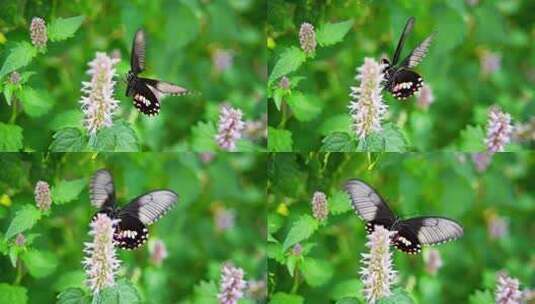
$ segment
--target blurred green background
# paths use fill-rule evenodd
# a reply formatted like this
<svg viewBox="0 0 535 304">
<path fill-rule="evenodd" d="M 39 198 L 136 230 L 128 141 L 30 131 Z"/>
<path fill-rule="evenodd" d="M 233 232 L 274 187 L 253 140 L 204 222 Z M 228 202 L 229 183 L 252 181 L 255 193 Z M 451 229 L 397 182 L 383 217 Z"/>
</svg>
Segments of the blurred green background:
<svg viewBox="0 0 535 304">
<path fill-rule="evenodd" d="M 54 200 L 49 214 L 44 214 L 31 230 L 22 233 L 27 237 L 37 234 L 32 244 L 20 249 L 18 269 L 23 272 L 19 286 L 26 289 L 30 303 L 52 303 L 59 292 L 69 287 L 83 287 L 85 275 L 82 268 L 83 244 L 92 240 L 88 234 L 90 217 L 97 211 L 89 203 L 88 182 L 96 169 L 106 168 L 113 173 L 119 204 L 125 204 L 134 197 L 156 188 L 170 188 L 180 195 L 179 204 L 159 221 L 151 226 L 149 242 L 160 238 L 166 244 L 168 256 L 160 267 L 151 263 L 148 245 L 136 251 L 118 250 L 121 262 L 120 277 L 125 277 L 135 285 L 145 303 L 217 303 L 216 296 L 219 286 L 221 264 L 229 260 L 245 271 L 245 280 L 265 281 L 266 266 L 265 253 L 265 159 L 264 155 L 222 153 L 216 156 L 181 153 L 167 153 L 57 154 L 0 154 L 0 227 L 1 231 L 0 284 L 13 284 L 17 272 L 11 264 L 6 247 L 12 247 L 15 237 L 5 242 L 4 235 L 16 212 L 24 205 L 34 205 L 34 185 L 39 180 L 47 181 L 54 190 L 70 197 L 67 201 Z M 247 293 L 246 297 L 239 303 L 263 303 L 262 297 L 255 299 Z M 222 215 L 224 224 L 218 224 Z M 13 300 L 13 304 L 24 303 Z"/>
<path fill-rule="evenodd" d="M 510 275 L 519 279 L 521 290 L 531 289 L 535 283 L 535 222 L 535 190 L 532 185 L 535 174 L 535 153 L 507 153 L 494 155 L 488 168 L 481 173 L 475 169 L 471 154 L 441 153 L 399 154 L 395 153 L 372 154 L 360 153 L 321 153 L 301 154 L 277 153 L 270 156 L 268 168 L 268 241 L 269 297 L 278 300 L 271 303 L 323 303 L 364 303 L 359 275 L 361 254 L 367 252 L 364 224 L 353 212 L 342 185 L 350 178 L 359 178 L 369 183 L 380 193 L 397 215 L 403 218 L 425 215 L 438 215 L 453 218 L 464 226 L 465 234 L 461 239 L 431 248 L 439 250 L 443 263 L 435 277 L 426 272 L 422 254 L 413 256 L 394 250 L 394 269 L 399 272 L 399 282 L 396 286 L 405 290 L 416 303 L 493 303 L 497 271 L 506 270 Z M 311 201 L 315 191 L 323 191 L 328 197 L 329 217 L 323 225 L 312 217 Z M 493 238 L 488 230 L 494 220 L 499 218 L 506 222 L 503 234 Z M 302 245 L 302 254 L 298 257 L 292 252 L 296 241 Z"/>
<path fill-rule="evenodd" d="M 49 41 L 46 53 L 37 55 L 30 64 L 18 72 L 35 71 L 35 75 L 31 77 L 26 85 L 36 90 L 41 103 L 46 104 L 44 113 L 33 117 L 21 113 L 14 123 L 23 129 L 24 150 L 47 151 L 51 142 L 53 133 L 65 127 L 79 128 L 86 134 L 85 129 L 81 129 L 80 91 L 82 82 L 90 79 L 86 73 L 88 62 L 94 59 L 96 51 L 120 56 L 121 61 L 117 68 L 118 76 L 114 97 L 120 101 L 120 109 L 115 121 L 125 120 L 135 132 L 137 143 L 126 150 L 161 151 L 180 151 L 184 150 L 211 151 L 218 149 L 213 138 L 216 132 L 219 107 L 224 102 L 242 110 L 244 121 L 262 121 L 266 119 L 265 91 L 266 55 L 265 41 L 259 21 L 265 19 L 265 8 L 262 1 L 251 0 L 205 1 L 196 0 L 118 1 L 100 1 L 86 0 L 73 2 L 28 0 L 30 1 L 3 1 L 0 5 L 0 62 L 4 62 L 12 46 L 19 41 L 30 41 L 29 28 L 32 17 L 37 16 L 43 17 L 48 24 L 58 17 L 66 18 L 81 15 L 85 16 L 84 22 L 72 38 L 57 42 Z M 165 98 L 160 116 L 150 119 L 141 114 L 133 107 L 131 99 L 124 96 L 125 84 L 122 80 L 129 69 L 130 52 L 134 32 L 141 27 L 145 28 L 147 44 L 145 77 L 160 79 L 178 84 L 199 93 L 193 96 Z M 264 148 L 266 139 L 256 134 L 239 141 L 238 150 L 258 150 Z M 0 122 L 8 123 L 12 110 L 3 100 L 0 104 Z"/>
<path fill-rule="evenodd" d="M 417 97 L 405 102 L 398 102 L 388 93 L 383 94 L 390 110 L 385 120 L 400 128 L 408 143 L 407 150 L 428 151 L 447 149 L 470 151 L 484 150 L 483 140 L 489 105 L 496 104 L 511 115 L 514 123 L 526 123 L 535 113 L 535 48 L 532 42 L 535 38 L 535 20 L 532 13 L 535 8 L 534 1 L 461 0 L 447 1 L 317 1 L 300 0 L 292 1 L 274 0 L 268 2 L 268 62 L 270 73 L 283 52 L 290 46 L 299 47 L 298 31 L 303 22 L 310 22 L 317 31 L 327 24 L 348 21 L 353 23 L 346 36 L 334 45 L 317 47 L 315 56 L 309 58 L 295 71 L 288 75 L 298 83 L 283 100 L 290 103 L 289 118 L 284 123 L 281 113 L 276 107 L 273 99 L 278 83 L 274 82 L 267 93 L 272 97 L 269 103 L 269 126 L 291 133 L 270 132 L 270 142 L 285 141 L 291 135 L 292 143 L 285 146 L 285 151 L 318 151 L 322 145 L 321 140 L 333 132 L 345 132 L 353 137 L 348 110 L 350 87 L 358 84 L 354 77 L 356 68 L 362 65 L 366 56 L 378 59 L 385 54 L 391 59 L 405 22 L 412 15 L 416 20 L 413 31 L 406 41 L 401 59 L 435 30 L 436 36 L 425 59 L 415 69 L 432 89 L 434 101 L 427 110 L 417 107 Z M 486 74 L 481 63 L 492 61 L 488 55 L 495 55 L 497 59 L 496 69 Z M 511 144 L 507 149 L 533 148 L 532 141 L 520 147 Z M 300 92 L 305 96 L 292 102 L 292 96 Z M 280 149 L 275 142 L 272 151 Z"/>
</svg>

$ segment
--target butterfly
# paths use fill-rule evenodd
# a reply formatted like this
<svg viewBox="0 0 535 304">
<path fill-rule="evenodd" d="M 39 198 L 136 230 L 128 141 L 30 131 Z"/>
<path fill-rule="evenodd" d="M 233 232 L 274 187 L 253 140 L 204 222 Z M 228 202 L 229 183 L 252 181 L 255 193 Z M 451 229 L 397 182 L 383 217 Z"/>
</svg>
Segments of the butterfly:
<svg viewBox="0 0 535 304">
<path fill-rule="evenodd" d="M 135 198 L 128 204 L 121 208 L 117 206 L 115 195 L 115 188 L 111 173 L 104 168 L 95 172 L 91 179 L 90 188 L 90 199 L 92 204 L 100 209 L 93 217 L 91 221 L 94 221 L 99 213 L 104 213 L 113 220 L 119 220 L 114 229 L 113 241 L 115 246 L 124 249 L 135 249 L 143 245 L 147 240 L 149 235 L 148 230 L 148 226 L 154 223 L 172 208 L 178 202 L 178 196 L 173 190 L 157 190 L 151 191 Z"/>
<path fill-rule="evenodd" d="M 419 253 L 422 249 L 422 245 L 433 245 L 442 243 L 459 238 L 465 233 L 460 224 L 448 218 L 436 216 L 426 216 L 410 218 L 405 220 L 400 220 L 392 211 L 380 195 L 370 186 L 360 180 L 354 179 L 348 181 L 345 185 L 345 190 L 349 194 L 352 206 L 354 210 L 366 223 L 366 229 L 368 233 L 372 233 L 377 225 L 382 225 L 385 229 L 396 232 L 390 242 L 398 249 L 406 253 L 413 254 Z"/>
<path fill-rule="evenodd" d="M 385 66 L 383 71 L 385 77 L 384 88 L 390 92 L 396 99 L 403 100 L 418 92 L 423 85 L 423 79 L 419 74 L 409 69 L 418 65 L 426 55 L 434 34 L 429 35 L 426 39 L 415 48 L 410 53 L 402 62 L 398 64 L 405 39 L 411 32 L 414 24 L 415 18 L 411 16 L 406 23 L 395 51 L 392 62 L 385 58 L 381 59 L 381 63 Z"/>
<path fill-rule="evenodd" d="M 130 69 L 127 74 L 127 82 L 126 97 L 133 97 L 133 104 L 139 111 L 146 115 L 153 116 L 158 114 L 160 110 L 161 98 L 166 95 L 171 95 L 180 96 L 190 94 L 189 90 L 171 83 L 147 78 L 142 78 L 137 75 L 145 69 L 145 35 L 143 30 L 139 29 L 135 34 L 132 46 Z"/>
</svg>

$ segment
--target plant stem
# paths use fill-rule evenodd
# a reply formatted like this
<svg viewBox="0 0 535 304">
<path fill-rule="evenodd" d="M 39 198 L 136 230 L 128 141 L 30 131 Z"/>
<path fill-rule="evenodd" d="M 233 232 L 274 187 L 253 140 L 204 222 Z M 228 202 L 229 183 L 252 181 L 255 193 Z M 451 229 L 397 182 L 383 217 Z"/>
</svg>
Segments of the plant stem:
<svg viewBox="0 0 535 304">
<path fill-rule="evenodd" d="M 14 101 L 13 99 L 12 109 L 12 113 L 9 121 L 11 125 L 12 124 L 15 123 L 17 115 L 17 105 L 18 103 L 16 99 Z"/>
<path fill-rule="evenodd" d="M 300 282 L 300 278 L 299 274 L 300 274 L 298 265 L 296 265 L 294 272 L 294 280 L 291 292 L 292 294 L 296 294 L 298 290 Z"/>
<path fill-rule="evenodd" d="M 15 280 L 13 285 L 19 285 L 22 279 L 23 275 L 22 267 L 22 263 L 19 257 L 17 257 L 17 265 L 16 270 L 17 272 Z"/>
<path fill-rule="evenodd" d="M 281 116 L 282 114 L 281 120 L 278 127 L 280 128 L 284 128 L 287 118 L 287 106 L 285 101 L 282 101 L 281 106 Z"/>
</svg>

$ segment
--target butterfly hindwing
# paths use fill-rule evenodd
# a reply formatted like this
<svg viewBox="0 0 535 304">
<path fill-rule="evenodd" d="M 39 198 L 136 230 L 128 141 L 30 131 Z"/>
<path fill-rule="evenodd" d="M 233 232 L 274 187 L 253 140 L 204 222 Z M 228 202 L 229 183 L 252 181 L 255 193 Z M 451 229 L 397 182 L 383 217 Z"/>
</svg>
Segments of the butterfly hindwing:
<svg viewBox="0 0 535 304">
<path fill-rule="evenodd" d="M 413 95 L 420 90 L 423 85 L 423 80 L 419 74 L 413 71 L 401 68 L 397 70 L 393 73 L 392 78 L 387 89 L 388 89 L 395 98 L 399 100 L 403 100 Z"/>
<path fill-rule="evenodd" d="M 138 80 L 133 86 L 133 103 L 136 108 L 141 112 L 146 115 L 152 116 L 158 114 L 160 110 L 160 102 L 158 98 L 148 86 L 142 82 Z"/>
<path fill-rule="evenodd" d="M 115 226 L 114 239 L 115 245 L 123 249 L 135 249 L 143 245 L 147 241 L 148 237 L 148 231 L 147 226 L 142 223 L 137 217 L 129 215 L 130 214 L 120 213 L 119 216 L 119 223 Z"/>
<path fill-rule="evenodd" d="M 134 199 L 119 211 L 119 216 L 128 215 L 139 219 L 142 224 L 146 225 L 150 225 L 156 221 L 171 209 L 178 201 L 178 195 L 174 192 L 170 190 L 155 190 L 142 195 Z"/>
<path fill-rule="evenodd" d="M 91 202 L 95 207 L 100 208 L 112 208 L 115 203 L 115 189 L 112 176 L 111 176 L 110 172 L 104 169 L 102 169 L 95 172 L 92 177 L 90 184 L 90 198 Z"/>
<path fill-rule="evenodd" d="M 143 29 L 138 29 L 135 34 L 133 41 L 131 55 L 131 71 L 135 74 L 137 74 L 144 70 L 145 64 L 145 35 Z"/>
</svg>

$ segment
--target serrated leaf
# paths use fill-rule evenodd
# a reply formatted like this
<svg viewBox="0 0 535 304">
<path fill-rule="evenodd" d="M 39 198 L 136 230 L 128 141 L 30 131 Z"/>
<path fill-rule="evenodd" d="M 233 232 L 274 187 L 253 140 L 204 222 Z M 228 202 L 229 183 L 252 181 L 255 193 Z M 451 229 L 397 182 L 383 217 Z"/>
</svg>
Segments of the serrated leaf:
<svg viewBox="0 0 535 304">
<path fill-rule="evenodd" d="M 277 129 L 269 126 L 268 133 L 268 150 L 271 152 L 289 152 L 293 151 L 292 145 L 293 147 L 292 133 L 287 130 Z"/>
<path fill-rule="evenodd" d="M 16 268 L 17 266 L 17 264 L 16 264 L 19 252 L 19 250 L 18 246 L 11 246 L 9 249 L 9 255 L 10 261 L 13 267 Z"/>
<path fill-rule="evenodd" d="M 271 83 L 279 78 L 292 72 L 298 69 L 306 60 L 306 56 L 304 52 L 300 49 L 294 46 L 287 49 L 283 52 L 278 60 L 275 64 L 273 68 L 269 77 L 269 83 Z"/>
<path fill-rule="evenodd" d="M 5 124 L 0 122 L 0 151 L 7 152 L 15 152 L 21 150 L 23 146 L 22 140 L 23 142 L 22 128 L 16 125 L 10 124 Z"/>
<path fill-rule="evenodd" d="M 21 258 L 29 272 L 32 277 L 38 278 L 42 278 L 47 276 L 53 273 L 56 268 L 58 264 L 58 260 L 54 254 L 50 252 L 45 252 L 37 250 L 30 250 L 22 254 Z"/>
<path fill-rule="evenodd" d="M 52 199 L 55 204 L 63 204 L 71 201 L 77 198 L 82 190 L 83 190 L 86 184 L 85 179 L 78 179 L 74 180 L 66 181 L 68 180 L 62 180 L 58 183 L 52 187 L 51 191 Z"/>
<path fill-rule="evenodd" d="M 87 140 L 80 130 L 76 128 L 63 128 L 56 132 L 53 136 L 53 140 L 49 148 L 53 152 L 79 152 L 85 150 Z"/>
<path fill-rule="evenodd" d="M 353 24 L 353 20 L 349 20 L 336 23 L 328 23 L 322 24 L 318 31 L 316 33 L 316 40 L 320 46 L 327 46 L 335 44 L 342 41 L 344 37 L 350 30 Z"/>
<path fill-rule="evenodd" d="M 389 296 L 378 300 L 376 304 L 412 304 L 413 302 L 411 298 L 409 296 L 404 290 L 398 288 L 394 290 L 393 289 L 392 295 Z"/>
<path fill-rule="evenodd" d="M 18 95 L 22 101 L 24 112 L 31 117 L 37 117 L 41 116 L 45 114 L 52 108 L 53 104 L 52 100 L 47 93 L 40 91 L 34 89 L 29 87 L 25 87 Z"/>
<path fill-rule="evenodd" d="M 32 228 L 35 223 L 41 218 L 41 213 L 34 205 L 26 204 L 16 212 L 15 216 L 11 222 L 7 230 L 5 235 L 5 239 L 8 240 L 15 235 L 24 231 Z"/>
<path fill-rule="evenodd" d="M 0 303 L 19 304 L 25 304 L 28 302 L 27 289 L 23 287 L 19 286 L 12 286 L 8 284 L 4 283 L 0 283 Z"/>
<path fill-rule="evenodd" d="M 139 151 L 138 139 L 136 135 L 134 130 L 125 122 L 118 121 L 112 127 L 104 128 L 97 132 L 96 136 L 94 141 L 93 148 L 98 151 L 115 152 L 135 152 Z"/>
<path fill-rule="evenodd" d="M 336 190 L 329 198 L 328 200 L 330 213 L 334 215 L 341 214 L 346 212 L 352 210 L 352 209 L 349 198 L 346 192 L 340 190 Z"/>
<path fill-rule="evenodd" d="M 468 125 L 465 129 L 461 131 L 460 138 L 460 143 L 459 150 L 465 152 L 481 152 L 487 150 L 484 143 L 485 137 L 484 129 L 480 126 L 472 126 Z"/>
<path fill-rule="evenodd" d="M 270 304 L 303 304 L 304 302 L 304 298 L 298 295 L 279 292 L 276 292 L 272 297 Z"/>
<path fill-rule="evenodd" d="M 59 294 L 57 298 L 57 304 L 87 304 L 91 303 L 91 301 L 89 295 L 86 295 L 84 291 L 80 288 L 69 288 Z"/>
<path fill-rule="evenodd" d="M 55 131 L 65 128 L 71 127 L 72 128 L 81 128 L 82 126 L 83 117 L 84 117 L 82 112 L 78 110 L 70 110 L 57 114 L 49 124 L 50 128 Z"/>
<path fill-rule="evenodd" d="M 104 289 L 98 294 L 93 298 L 93 303 L 104 304 L 133 304 L 140 303 L 140 298 L 138 293 L 135 287 L 129 282 L 125 280 L 120 280 L 115 286 L 109 287 Z"/>
<path fill-rule="evenodd" d="M 13 47 L 10 51 L 10 53 L 7 57 L 5 62 L 0 70 L 0 78 L 2 78 L 9 73 L 16 70 L 21 68 L 29 64 L 36 55 L 38 50 L 29 43 L 24 41 L 19 43 Z"/>
<path fill-rule="evenodd" d="M 350 135 L 346 133 L 340 132 L 334 132 L 325 137 L 322 141 L 322 145 L 319 151 L 326 152 L 351 152 L 356 150 L 356 143 Z"/>
<path fill-rule="evenodd" d="M 67 38 L 72 37 L 79 28 L 83 22 L 85 17 L 83 16 L 75 16 L 77 17 L 63 18 L 58 18 L 53 20 L 47 27 L 47 31 L 48 37 L 50 41 L 59 41 L 67 39 Z"/>
<path fill-rule="evenodd" d="M 469 304 L 485 304 L 494 303 L 494 299 L 493 296 L 489 290 L 483 290 L 485 291 L 477 290 L 474 294 L 470 295 L 469 300 Z"/>
<path fill-rule="evenodd" d="M 217 145 L 215 140 L 216 132 L 216 128 L 212 122 L 202 122 L 202 121 L 192 128 L 192 150 L 197 152 L 212 151 L 217 151 Z"/>
<path fill-rule="evenodd" d="M 294 114 L 296 119 L 302 122 L 306 122 L 311 120 L 317 117 L 321 113 L 322 109 L 320 101 L 314 97 L 310 95 L 305 95 L 300 92 L 295 92 L 287 98 L 287 102 Z"/>
<path fill-rule="evenodd" d="M 307 284 L 313 287 L 317 287 L 326 284 L 331 278 L 333 274 L 333 269 L 331 265 L 326 261 L 321 260 L 309 257 L 304 259 L 301 270 L 302 270 L 304 278 Z"/>
<path fill-rule="evenodd" d="M 194 287 L 194 297 L 193 304 L 217 304 L 218 302 L 217 296 L 218 292 L 218 289 L 216 285 L 213 281 L 205 282 L 207 281 L 202 281 Z"/>
<path fill-rule="evenodd" d="M 370 152 L 406 152 L 408 149 L 408 144 L 406 140 L 401 132 L 398 127 L 390 123 L 384 125 L 382 131 L 371 134 L 363 140 L 360 140 L 357 148 L 359 151 Z"/>
<path fill-rule="evenodd" d="M 297 243 L 302 241 L 310 237 L 315 231 L 318 227 L 318 222 L 314 218 L 307 214 L 304 215 L 301 215 L 299 219 L 295 221 L 289 231 L 283 244 L 283 248 L 285 252 L 289 247 L 290 247 Z"/>
</svg>

